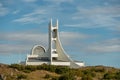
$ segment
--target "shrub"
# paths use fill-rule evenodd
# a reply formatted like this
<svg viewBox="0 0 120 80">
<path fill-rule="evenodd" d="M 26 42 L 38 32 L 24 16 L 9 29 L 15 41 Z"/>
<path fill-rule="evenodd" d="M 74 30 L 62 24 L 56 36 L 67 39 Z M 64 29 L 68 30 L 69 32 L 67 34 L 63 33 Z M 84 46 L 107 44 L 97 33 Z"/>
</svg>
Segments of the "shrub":
<svg viewBox="0 0 120 80">
<path fill-rule="evenodd" d="M 20 71 L 22 71 L 28 73 L 32 71 L 33 71 L 37 70 L 37 66 L 27 65 L 28 66 L 16 64 L 12 64 L 8 67 L 15 68 Z"/>
<path fill-rule="evenodd" d="M 104 79 L 114 79 L 115 78 L 115 74 L 113 73 L 108 73 L 104 74 L 103 80 Z"/>
<path fill-rule="evenodd" d="M 47 68 L 48 66 L 47 70 L 51 72 L 55 72 L 56 66 L 52 65 L 48 65 Z"/>
<path fill-rule="evenodd" d="M 116 79 L 120 79 L 120 71 L 116 73 L 115 78 Z"/>
<path fill-rule="evenodd" d="M 48 65 L 45 64 L 41 65 L 40 65 L 36 67 L 38 70 L 45 70 L 53 72 L 55 72 L 56 66 L 52 65 Z"/>
<path fill-rule="evenodd" d="M 11 64 L 10 66 L 11 68 L 15 68 L 21 71 L 28 73 L 32 71 L 39 70 L 46 70 L 51 72 L 55 72 L 59 74 L 65 73 L 69 71 L 70 69 L 70 68 L 65 66 L 61 66 L 47 65 L 45 64 L 36 66 L 28 65 L 27 66 L 23 65 L 15 64 Z"/>
<path fill-rule="evenodd" d="M 96 77 L 96 73 L 94 72 L 92 72 L 91 75 L 92 77 Z"/>
<path fill-rule="evenodd" d="M 25 66 L 17 64 L 12 64 L 8 67 L 15 68 L 21 71 L 25 69 Z"/>
<path fill-rule="evenodd" d="M 48 74 L 46 74 L 44 78 L 48 79 L 48 78 L 52 77 Z"/>
<path fill-rule="evenodd" d="M 97 68 L 96 67 L 95 72 L 105 72 L 105 68 Z"/>
<path fill-rule="evenodd" d="M 74 75 L 73 75 L 69 73 L 65 73 L 67 74 L 63 74 L 63 75 L 59 77 L 59 80 L 75 80 L 75 79 Z"/>
<path fill-rule="evenodd" d="M 59 78 L 57 77 L 52 77 L 52 80 L 59 80 Z"/>
<path fill-rule="evenodd" d="M 28 78 L 27 77 L 27 76 L 23 74 L 19 74 L 18 76 L 17 74 L 17 79 L 19 80 Z"/>
<path fill-rule="evenodd" d="M 81 80 L 93 80 L 91 76 L 89 75 L 84 75 Z"/>
<path fill-rule="evenodd" d="M 28 73 L 32 72 L 29 70 L 23 70 L 23 72 Z"/>
<path fill-rule="evenodd" d="M 25 70 L 32 71 L 33 71 L 37 70 L 36 66 L 28 65 L 26 67 L 25 65 Z"/>
<path fill-rule="evenodd" d="M 70 71 L 70 68 L 68 67 L 59 66 L 57 67 L 56 68 L 55 72 L 59 74 L 61 74 L 66 73 Z"/>
</svg>

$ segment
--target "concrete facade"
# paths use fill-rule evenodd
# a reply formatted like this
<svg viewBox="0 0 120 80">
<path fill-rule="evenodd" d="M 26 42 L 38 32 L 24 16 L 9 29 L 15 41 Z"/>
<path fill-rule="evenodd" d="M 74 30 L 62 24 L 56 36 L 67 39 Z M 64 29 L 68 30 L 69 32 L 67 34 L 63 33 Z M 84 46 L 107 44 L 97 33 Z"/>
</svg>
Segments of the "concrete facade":
<svg viewBox="0 0 120 80">
<path fill-rule="evenodd" d="M 55 26 L 52 25 L 52 20 L 51 18 L 49 25 L 49 47 L 47 51 L 46 52 L 45 48 L 39 45 L 35 45 L 32 49 L 32 51 L 30 55 L 27 55 L 26 63 L 24 64 L 29 65 L 40 65 L 45 63 L 46 64 L 53 65 L 66 66 L 70 66 L 72 68 L 77 68 L 85 66 L 84 63 L 85 62 L 78 62 L 78 61 L 76 62 L 71 59 L 65 52 L 62 46 L 59 38 L 58 27 L 58 19 Z"/>
</svg>

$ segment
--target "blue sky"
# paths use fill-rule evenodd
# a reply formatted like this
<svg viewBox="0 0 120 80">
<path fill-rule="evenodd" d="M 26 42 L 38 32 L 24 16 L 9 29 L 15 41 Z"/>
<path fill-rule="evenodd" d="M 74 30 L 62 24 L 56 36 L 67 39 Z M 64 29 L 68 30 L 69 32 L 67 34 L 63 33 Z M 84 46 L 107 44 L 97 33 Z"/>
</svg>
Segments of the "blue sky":
<svg viewBox="0 0 120 80">
<path fill-rule="evenodd" d="M 120 68 L 120 62 L 119 64 L 120 58 L 120 0 L 0 0 L 0 56 L 0 63 L 4 63 L 9 64 L 18 62 L 20 60 L 24 61 L 26 56 L 28 53 L 29 55 L 32 48 L 35 44 L 39 44 L 43 46 L 47 49 L 48 43 L 48 24 L 51 18 L 53 19 L 53 23 L 55 24 L 57 18 L 59 21 L 59 29 L 61 41 L 65 50 L 72 58 L 76 60 L 80 60 L 84 61 L 87 65 L 100 65 L 111 66 L 115 67 Z"/>
</svg>

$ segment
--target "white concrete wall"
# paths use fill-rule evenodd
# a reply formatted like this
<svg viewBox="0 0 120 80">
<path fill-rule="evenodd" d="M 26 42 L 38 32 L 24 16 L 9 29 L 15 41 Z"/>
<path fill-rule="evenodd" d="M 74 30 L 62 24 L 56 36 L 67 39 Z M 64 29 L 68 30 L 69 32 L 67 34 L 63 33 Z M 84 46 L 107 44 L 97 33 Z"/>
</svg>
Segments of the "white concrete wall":
<svg viewBox="0 0 120 80">
<path fill-rule="evenodd" d="M 65 66 L 70 66 L 70 62 L 52 62 L 52 65 L 56 65 Z"/>
<path fill-rule="evenodd" d="M 39 65 L 46 64 L 50 64 L 50 62 L 26 62 L 26 65 Z"/>
<path fill-rule="evenodd" d="M 54 57 L 58 57 L 58 54 L 53 54 L 55 53 L 51 54 L 53 58 Z"/>
<path fill-rule="evenodd" d="M 85 66 L 86 65 L 82 62 L 74 62 L 81 67 Z"/>
<path fill-rule="evenodd" d="M 27 55 L 27 57 L 38 57 L 38 55 Z"/>
</svg>

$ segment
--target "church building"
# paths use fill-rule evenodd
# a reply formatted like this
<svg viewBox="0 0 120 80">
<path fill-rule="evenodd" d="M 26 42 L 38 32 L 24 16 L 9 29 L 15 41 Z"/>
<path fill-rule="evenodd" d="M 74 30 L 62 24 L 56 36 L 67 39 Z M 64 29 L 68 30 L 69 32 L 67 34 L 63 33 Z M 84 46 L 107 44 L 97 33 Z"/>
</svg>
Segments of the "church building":
<svg viewBox="0 0 120 80">
<path fill-rule="evenodd" d="M 79 61 L 75 61 L 70 58 L 71 57 L 67 55 L 69 54 L 66 54 L 62 46 L 59 35 L 58 30 L 58 21 L 57 19 L 56 24 L 54 27 L 52 24 L 52 20 L 51 18 L 49 25 L 49 35 L 48 33 L 49 37 L 49 41 L 48 50 L 46 50 L 43 46 L 39 45 L 35 45 L 32 49 L 31 54 L 27 55 L 27 57 L 25 63 L 27 65 L 39 65 L 46 64 L 51 65 L 66 66 L 70 66 L 72 68 L 77 68 L 85 66 L 84 63 L 85 62 Z"/>
</svg>

